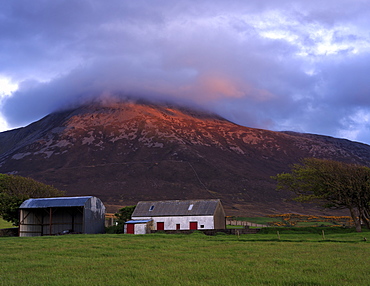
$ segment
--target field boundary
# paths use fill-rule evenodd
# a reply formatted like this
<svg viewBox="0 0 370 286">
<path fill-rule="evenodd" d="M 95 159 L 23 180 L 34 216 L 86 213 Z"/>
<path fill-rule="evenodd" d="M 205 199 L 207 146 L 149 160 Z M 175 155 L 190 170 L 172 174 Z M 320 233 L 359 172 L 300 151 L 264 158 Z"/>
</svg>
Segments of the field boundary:
<svg viewBox="0 0 370 286">
<path fill-rule="evenodd" d="M 246 221 L 231 219 L 227 219 L 226 221 L 226 225 L 240 226 L 249 227 L 259 227 L 257 228 L 270 227 L 267 225 L 263 224 L 259 224 Z"/>
<path fill-rule="evenodd" d="M 18 236 L 19 232 L 19 231 L 18 227 L 14 227 L 16 228 L 10 228 L 0 229 L 0 237 L 1 237 Z"/>
</svg>

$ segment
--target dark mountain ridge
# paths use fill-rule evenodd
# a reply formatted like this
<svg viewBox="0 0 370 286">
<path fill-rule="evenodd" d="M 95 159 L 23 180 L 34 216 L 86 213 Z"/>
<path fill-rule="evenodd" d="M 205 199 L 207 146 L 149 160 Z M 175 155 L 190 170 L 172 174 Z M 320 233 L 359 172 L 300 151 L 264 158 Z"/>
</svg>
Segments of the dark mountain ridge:
<svg viewBox="0 0 370 286">
<path fill-rule="evenodd" d="M 117 211 L 119 206 L 131 205 L 140 200 L 221 198 L 228 215 L 255 215 L 288 212 L 313 213 L 324 213 L 313 205 L 303 205 L 286 201 L 290 194 L 275 191 L 275 181 L 269 177 L 289 170 L 291 165 L 306 157 L 326 158 L 370 166 L 370 146 L 363 144 L 325 136 L 287 132 L 277 132 L 240 126 L 213 114 L 193 109 L 145 102 L 116 102 L 114 103 L 85 105 L 77 108 L 54 113 L 26 127 L 0 133 L 0 172 L 28 176 L 66 191 L 68 195 L 94 195 L 102 199 L 110 211 Z"/>
</svg>

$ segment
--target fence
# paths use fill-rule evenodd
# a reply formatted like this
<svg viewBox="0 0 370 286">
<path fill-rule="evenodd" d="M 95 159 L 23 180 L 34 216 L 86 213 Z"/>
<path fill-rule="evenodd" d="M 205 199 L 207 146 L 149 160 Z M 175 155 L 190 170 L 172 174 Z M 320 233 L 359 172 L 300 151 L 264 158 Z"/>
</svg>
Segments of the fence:
<svg viewBox="0 0 370 286">
<path fill-rule="evenodd" d="M 245 221 L 231 219 L 227 219 L 226 221 L 226 225 L 238 226 L 251 227 L 256 227 L 260 228 L 264 227 L 268 227 L 268 225 L 258 224 Z"/>
</svg>

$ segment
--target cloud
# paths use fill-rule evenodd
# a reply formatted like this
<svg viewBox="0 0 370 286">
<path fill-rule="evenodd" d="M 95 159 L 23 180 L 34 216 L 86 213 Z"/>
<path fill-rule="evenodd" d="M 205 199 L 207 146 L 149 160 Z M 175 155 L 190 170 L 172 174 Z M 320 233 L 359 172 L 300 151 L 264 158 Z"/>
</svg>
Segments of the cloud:
<svg viewBox="0 0 370 286">
<path fill-rule="evenodd" d="M 339 136 L 370 143 L 368 118 L 370 101 L 368 96 L 370 88 L 367 78 L 370 67 L 369 5 L 364 1 L 318 1 L 221 1 L 111 1 L 104 3 L 97 1 L 66 1 L 57 0 L 32 3 L 27 1 L 5 2 L 0 13 L 0 53 L 5 56 L 0 58 L 0 75 L 10 79 L 20 87 L 0 102 L 0 111 L 10 127 L 24 125 L 64 106 L 104 94 L 120 94 L 140 97 L 161 98 L 183 103 L 193 103 L 215 111 L 235 122 L 247 126 L 280 130 L 291 130 Z"/>
</svg>

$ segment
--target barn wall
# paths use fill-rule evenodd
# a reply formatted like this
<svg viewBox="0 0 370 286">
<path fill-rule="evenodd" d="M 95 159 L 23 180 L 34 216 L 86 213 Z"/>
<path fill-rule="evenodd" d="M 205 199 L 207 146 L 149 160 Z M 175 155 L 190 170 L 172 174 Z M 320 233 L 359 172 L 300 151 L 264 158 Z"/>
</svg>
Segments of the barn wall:
<svg viewBox="0 0 370 286">
<path fill-rule="evenodd" d="M 215 211 L 214 215 L 214 219 L 215 229 L 226 229 L 226 223 L 225 218 L 226 216 L 223 208 L 221 204 L 222 203 L 219 203 Z"/>
<path fill-rule="evenodd" d="M 31 212 L 27 210 L 20 210 L 20 221 L 19 232 L 19 236 L 23 237 L 36 236 L 40 236 L 42 233 L 42 215 L 34 212 Z"/>
<path fill-rule="evenodd" d="M 85 204 L 84 213 L 84 223 L 83 232 L 87 234 L 105 233 L 105 207 L 99 198 L 93 197 L 92 198 L 88 200 Z"/>
<path fill-rule="evenodd" d="M 190 222 L 197 222 L 198 224 L 198 229 L 214 229 L 214 225 L 213 216 L 173 216 L 171 217 L 134 217 L 131 219 L 151 219 L 153 220 L 152 225 L 153 225 L 151 229 L 156 230 L 157 222 L 164 222 L 164 226 L 165 230 L 176 230 L 176 224 L 180 224 L 180 230 L 189 230 L 190 228 Z M 202 225 L 205 227 L 201 228 L 201 226 Z"/>
<path fill-rule="evenodd" d="M 139 224 L 135 224 L 134 233 L 137 234 L 147 234 L 149 231 L 148 226 L 149 225 L 145 223 L 141 223 Z"/>
</svg>

